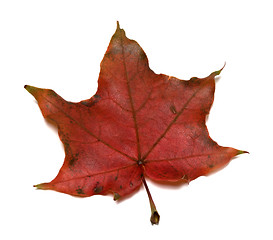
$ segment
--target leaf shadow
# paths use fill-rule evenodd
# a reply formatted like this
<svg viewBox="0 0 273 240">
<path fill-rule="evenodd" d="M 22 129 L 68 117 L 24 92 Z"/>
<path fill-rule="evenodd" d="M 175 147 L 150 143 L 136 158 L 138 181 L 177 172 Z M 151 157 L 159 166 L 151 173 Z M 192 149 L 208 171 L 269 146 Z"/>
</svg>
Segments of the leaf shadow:
<svg viewBox="0 0 273 240">
<path fill-rule="evenodd" d="M 55 122 L 52 120 L 48 118 L 45 118 L 43 117 L 44 122 L 49 129 L 58 136 L 59 136 L 58 131 L 58 127 L 56 123 L 57 122 Z M 37 100 L 34 99 L 33 102 L 39 107 Z"/>
<path fill-rule="evenodd" d="M 215 84 L 217 84 L 221 78 L 221 77 L 222 76 L 218 75 L 214 78 L 215 80 Z M 208 122 L 210 117 L 210 114 L 207 114 L 205 118 L 205 122 Z M 213 107 L 214 101 L 213 102 L 211 108 Z"/>
<path fill-rule="evenodd" d="M 176 181 L 157 181 L 149 179 L 152 184 L 157 187 L 167 189 L 178 189 L 186 186 L 190 184 L 189 183 L 188 181 L 189 180 L 183 179 Z"/>
<path fill-rule="evenodd" d="M 214 78 L 215 80 L 216 85 L 222 77 L 222 76 L 219 75 Z"/>
</svg>

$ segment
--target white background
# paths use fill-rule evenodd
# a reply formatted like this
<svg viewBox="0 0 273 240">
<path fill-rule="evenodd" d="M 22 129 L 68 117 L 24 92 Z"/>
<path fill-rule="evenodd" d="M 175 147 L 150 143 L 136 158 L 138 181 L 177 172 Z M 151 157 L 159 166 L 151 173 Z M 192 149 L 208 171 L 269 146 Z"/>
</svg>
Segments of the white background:
<svg viewBox="0 0 273 240">
<path fill-rule="evenodd" d="M 272 227 L 273 205 L 272 182 L 273 161 L 272 154 L 272 102 L 272 65 L 273 47 L 272 26 L 273 20 L 271 1 L 194 1 L 61 1 L 13 1 L 0 1 L 0 52 L 1 156 L 0 175 L 1 193 L 0 216 L 1 220 L 0 239 L 9 239 L 194 239 L 273 239 Z M 116 26 L 117 19 L 129 38 L 137 40 L 148 56 L 151 70 L 184 79 L 195 76 L 204 77 L 226 65 L 216 86 L 215 101 L 207 124 L 212 138 L 222 145 L 250 151 L 234 160 L 223 170 L 207 177 L 201 177 L 184 187 L 167 187 L 147 181 L 161 217 L 159 226 L 151 226 L 149 221 L 150 213 L 148 198 L 143 188 L 131 197 L 119 203 L 114 202 L 110 197 L 96 196 L 82 199 L 51 191 L 35 190 L 31 185 L 50 181 L 55 177 L 63 162 L 64 152 L 55 128 L 45 122 L 34 99 L 24 88 L 24 84 L 53 89 L 68 101 L 79 101 L 91 97 L 96 91 L 99 66 Z"/>
</svg>

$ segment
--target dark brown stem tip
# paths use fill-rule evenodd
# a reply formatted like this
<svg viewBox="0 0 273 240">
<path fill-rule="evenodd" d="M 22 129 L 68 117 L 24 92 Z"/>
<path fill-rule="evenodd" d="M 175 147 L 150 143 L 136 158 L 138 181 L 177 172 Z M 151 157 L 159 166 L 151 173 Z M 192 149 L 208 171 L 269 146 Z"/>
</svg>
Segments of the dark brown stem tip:
<svg viewBox="0 0 273 240">
<path fill-rule="evenodd" d="M 154 211 L 151 216 L 150 220 L 152 224 L 152 225 L 157 224 L 158 225 L 159 224 L 160 216 L 157 211 Z"/>
</svg>

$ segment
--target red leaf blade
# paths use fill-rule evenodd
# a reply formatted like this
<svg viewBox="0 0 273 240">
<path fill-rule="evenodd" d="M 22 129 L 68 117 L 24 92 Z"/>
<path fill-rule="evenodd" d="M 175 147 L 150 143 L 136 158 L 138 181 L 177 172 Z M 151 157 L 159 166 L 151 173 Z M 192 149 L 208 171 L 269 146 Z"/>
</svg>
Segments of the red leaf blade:
<svg viewBox="0 0 273 240">
<path fill-rule="evenodd" d="M 143 182 L 149 196 L 152 212 L 151 222 L 159 223 L 159 215 L 156 209 L 147 186 L 144 175 L 156 181 L 189 181 L 224 167 L 234 156 L 246 152 L 220 146 L 210 138 L 205 121 L 214 100 L 215 82 L 214 77 L 220 74 L 223 68 L 212 73 L 206 78 L 192 78 L 186 81 L 160 74 L 156 74 L 149 68 L 147 56 L 138 43 L 127 38 L 124 31 L 120 28 L 118 24 L 101 64 L 97 93 L 89 99 L 76 103 L 69 102 L 63 99 L 52 90 L 38 88 L 26 85 L 25 87 L 36 99 L 44 117 L 49 119 L 57 125 L 60 138 L 64 145 L 66 155 L 64 163 L 55 179 L 50 182 L 34 185 L 39 189 L 49 189 L 77 196 L 88 196 L 112 193 L 115 199 L 135 192 Z"/>
</svg>

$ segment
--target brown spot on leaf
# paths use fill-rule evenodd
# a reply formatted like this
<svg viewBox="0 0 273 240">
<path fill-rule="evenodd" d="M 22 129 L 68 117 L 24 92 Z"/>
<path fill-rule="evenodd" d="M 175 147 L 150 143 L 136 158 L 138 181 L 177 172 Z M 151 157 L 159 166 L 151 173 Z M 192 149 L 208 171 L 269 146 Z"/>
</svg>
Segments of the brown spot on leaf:
<svg viewBox="0 0 273 240">
<path fill-rule="evenodd" d="M 102 192 L 103 188 L 103 186 L 100 186 L 98 181 L 97 183 L 94 189 L 93 188 L 94 193 L 98 194 L 98 193 Z"/>
<path fill-rule="evenodd" d="M 76 189 L 77 194 L 81 194 L 79 195 L 85 194 L 82 188 L 77 188 L 79 189 Z"/>
<path fill-rule="evenodd" d="M 71 159 L 69 161 L 70 168 L 72 165 L 73 167 L 75 163 L 78 159 L 78 156 L 79 154 L 78 153 L 71 157 Z"/>
<path fill-rule="evenodd" d="M 193 82 L 198 80 L 198 78 L 197 77 L 193 77 L 189 80 L 192 81 L 193 81 Z"/>
<path fill-rule="evenodd" d="M 51 90 L 49 90 L 47 94 L 49 95 L 47 96 L 57 97 L 58 96 L 55 91 Z"/>
<path fill-rule="evenodd" d="M 174 105 L 172 105 L 171 104 L 170 109 L 173 114 L 177 114 L 177 111 Z"/>
<path fill-rule="evenodd" d="M 100 101 L 101 97 L 97 94 L 95 94 L 92 98 L 87 100 L 81 101 L 81 104 L 86 105 L 84 106 L 90 107 L 94 105 L 95 104 Z"/>
<path fill-rule="evenodd" d="M 213 168 L 214 166 L 214 164 L 209 164 L 208 166 L 209 168 Z"/>
</svg>

